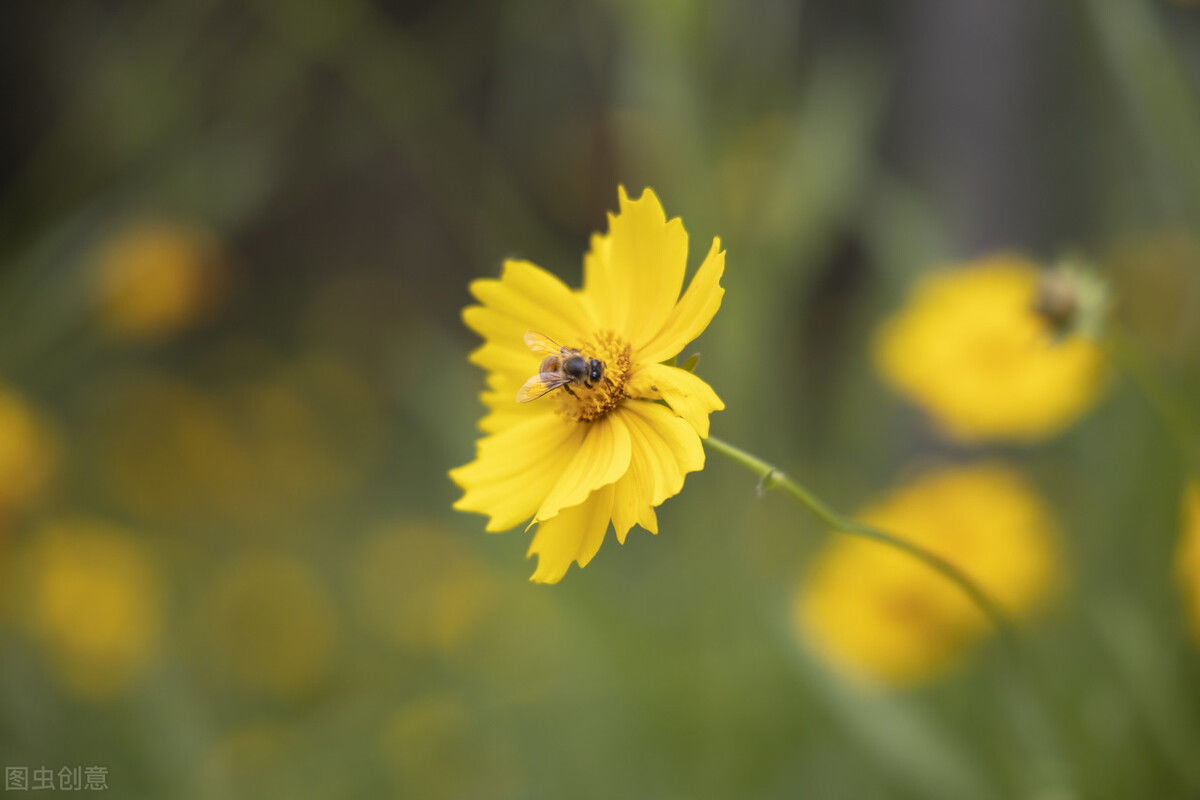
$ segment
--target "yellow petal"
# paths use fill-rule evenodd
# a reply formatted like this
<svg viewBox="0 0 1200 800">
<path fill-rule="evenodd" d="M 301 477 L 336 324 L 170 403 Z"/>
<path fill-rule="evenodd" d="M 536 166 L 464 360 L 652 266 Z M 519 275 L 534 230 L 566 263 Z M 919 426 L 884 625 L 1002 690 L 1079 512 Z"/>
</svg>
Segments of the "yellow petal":
<svg viewBox="0 0 1200 800">
<path fill-rule="evenodd" d="M 609 234 L 592 238 L 592 249 L 584 259 L 584 293 L 603 326 L 621 333 L 633 346 L 636 351 L 648 343 L 663 326 L 675 305 L 682 287 L 687 255 L 687 235 L 679 218 L 667 220 L 661 204 L 653 191 L 647 188 L 639 199 L 630 201 L 622 186 L 619 190 L 620 213 L 609 215 Z"/>
<path fill-rule="evenodd" d="M 612 517 L 616 534 L 621 544 L 634 523 L 656 534 L 657 523 L 653 508 L 681 490 L 686 473 L 703 469 L 704 453 L 698 436 L 688 423 L 657 403 L 629 400 L 619 413 L 630 431 L 633 448 L 629 470 L 615 485 Z"/>
<path fill-rule="evenodd" d="M 547 413 L 554 404 L 554 398 L 546 398 L 544 402 L 536 402 L 520 403 L 515 401 L 517 389 L 523 381 L 523 377 L 514 377 L 498 372 L 492 372 L 487 377 L 488 389 L 480 394 L 480 399 L 490 411 L 478 422 L 478 428 L 487 433 L 495 433 L 512 426 Z"/>
<path fill-rule="evenodd" d="M 507 260 L 500 279 L 479 279 L 471 283 L 470 291 L 483 305 L 466 307 L 462 315 L 465 324 L 485 339 L 485 344 L 471 354 L 470 361 L 489 370 L 500 371 L 523 380 L 536 372 L 541 357 L 531 352 L 523 341 L 524 333 L 534 330 L 565 344 L 579 341 L 584 334 L 594 332 L 595 326 L 590 310 L 577 293 L 573 292 L 555 276 L 528 262 Z"/>
<path fill-rule="evenodd" d="M 561 475 L 537 510 L 536 519 L 542 521 L 552 518 L 562 509 L 582 503 L 594 490 L 618 480 L 628 469 L 631 456 L 631 441 L 628 427 L 617 414 L 612 414 L 589 423 L 575 423 L 586 432 L 571 459 L 561 471 Z"/>
<path fill-rule="evenodd" d="M 538 555 L 538 565 L 530 580 L 542 583 L 556 583 L 564 576 L 572 561 L 584 567 L 599 550 L 608 527 L 612 505 L 613 487 L 609 484 L 590 494 L 583 503 L 563 509 L 558 515 L 539 524 L 526 556 Z"/>
<path fill-rule="evenodd" d="M 489 341 L 469 354 L 468 361 L 490 372 L 502 373 L 511 380 L 523 380 L 536 372 L 539 364 L 539 358 L 527 350 L 523 352 L 515 348 Z M 515 389 L 512 398 L 515 402 Z"/>
<path fill-rule="evenodd" d="M 615 533 L 619 542 L 623 544 L 629 530 L 637 524 L 645 509 L 653 507 L 653 498 L 658 488 L 659 471 L 649 461 L 657 455 L 648 451 L 649 446 L 641 441 L 631 426 L 632 452 L 629 470 L 614 485 L 612 520 Z"/>
<path fill-rule="evenodd" d="M 640 516 L 637 524 L 654 535 L 658 533 L 658 526 L 656 514 L 652 507 L 646 507 Z"/>
<path fill-rule="evenodd" d="M 450 471 L 450 476 L 465 492 L 454 505 L 455 509 L 480 513 L 490 516 L 487 531 L 507 530 L 530 518 L 550 492 L 577 454 L 584 439 L 585 427 L 565 420 L 550 410 L 479 440 L 475 461 Z"/>
<path fill-rule="evenodd" d="M 693 374 L 675 367 L 655 363 L 641 364 L 626 387 L 631 396 L 656 399 L 661 398 L 681 417 L 689 423 L 701 437 L 707 437 L 709 429 L 709 414 L 726 407 L 708 384 Z"/>
<path fill-rule="evenodd" d="M 720 238 L 714 238 L 712 247 L 682 297 L 672 310 L 662 328 L 637 356 L 638 361 L 659 362 L 672 358 L 704 331 L 720 307 L 724 292 L 719 283 L 724 271 L 725 252 L 720 249 Z"/>
</svg>

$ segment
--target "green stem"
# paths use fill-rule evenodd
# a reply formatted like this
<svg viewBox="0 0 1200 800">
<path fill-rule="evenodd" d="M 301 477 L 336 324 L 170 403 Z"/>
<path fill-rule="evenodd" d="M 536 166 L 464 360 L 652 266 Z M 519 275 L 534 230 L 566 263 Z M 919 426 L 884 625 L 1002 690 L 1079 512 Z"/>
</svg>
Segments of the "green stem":
<svg viewBox="0 0 1200 800">
<path fill-rule="evenodd" d="M 902 551 L 918 559 L 957 585 L 990 620 L 1008 647 L 1015 647 L 1013 625 L 995 601 L 976 583 L 960 569 L 937 554 L 903 538 L 844 516 L 829 506 L 796 481 L 771 464 L 728 443 L 710 436 L 703 441 L 709 449 L 746 468 L 760 479 L 760 492 L 780 488 L 831 529 L 883 543 Z"/>
<path fill-rule="evenodd" d="M 998 633 L 1011 667 L 1002 684 L 1005 694 L 1004 708 L 1011 714 L 1030 766 L 1029 787 L 1022 795 L 1071 796 L 1071 779 L 1061 752 L 1056 732 L 1046 716 L 1040 690 L 1032 670 L 1034 665 L 1029 653 L 1023 653 L 1012 622 L 994 600 L 976 583 L 957 567 L 931 551 L 888 532 L 843 516 L 775 466 L 728 443 L 710 436 L 703 441 L 709 449 L 724 456 L 759 477 L 761 492 L 780 488 L 831 529 L 889 545 L 921 561 L 958 586 L 988 618 Z"/>
</svg>

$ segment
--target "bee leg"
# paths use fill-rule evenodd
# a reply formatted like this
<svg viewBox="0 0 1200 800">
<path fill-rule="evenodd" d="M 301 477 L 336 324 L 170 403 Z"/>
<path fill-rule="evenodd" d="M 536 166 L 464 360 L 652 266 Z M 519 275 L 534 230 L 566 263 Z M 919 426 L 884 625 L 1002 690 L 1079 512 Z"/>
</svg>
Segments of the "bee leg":
<svg viewBox="0 0 1200 800">
<path fill-rule="evenodd" d="M 577 397 L 573 391 L 571 389 L 569 385 L 563 383 L 563 387 L 565 391 L 573 397 Z"/>
</svg>

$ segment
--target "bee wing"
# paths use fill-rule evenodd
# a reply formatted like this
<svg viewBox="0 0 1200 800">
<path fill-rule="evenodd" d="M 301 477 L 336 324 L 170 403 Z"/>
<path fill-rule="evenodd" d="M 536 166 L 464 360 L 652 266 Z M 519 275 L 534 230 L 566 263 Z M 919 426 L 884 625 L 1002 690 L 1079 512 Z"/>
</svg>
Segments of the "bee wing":
<svg viewBox="0 0 1200 800">
<path fill-rule="evenodd" d="M 535 375 L 526 381 L 518 391 L 516 398 L 517 402 L 529 402 L 537 399 L 567 383 L 567 380 L 560 375 L 555 373 L 544 372 Z"/>
<path fill-rule="evenodd" d="M 524 342 L 533 352 L 545 355 L 559 355 L 563 348 L 556 342 L 543 334 L 532 331 L 529 331 L 524 334 Z"/>
</svg>

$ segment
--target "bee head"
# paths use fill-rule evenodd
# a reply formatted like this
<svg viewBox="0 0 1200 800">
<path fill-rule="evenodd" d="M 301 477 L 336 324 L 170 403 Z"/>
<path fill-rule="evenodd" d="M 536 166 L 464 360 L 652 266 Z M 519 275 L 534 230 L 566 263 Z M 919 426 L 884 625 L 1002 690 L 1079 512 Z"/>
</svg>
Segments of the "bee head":
<svg viewBox="0 0 1200 800">
<path fill-rule="evenodd" d="M 605 364 L 597 359 L 593 358 L 589 362 L 589 378 L 592 383 L 598 382 L 603 376 Z"/>
</svg>

